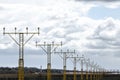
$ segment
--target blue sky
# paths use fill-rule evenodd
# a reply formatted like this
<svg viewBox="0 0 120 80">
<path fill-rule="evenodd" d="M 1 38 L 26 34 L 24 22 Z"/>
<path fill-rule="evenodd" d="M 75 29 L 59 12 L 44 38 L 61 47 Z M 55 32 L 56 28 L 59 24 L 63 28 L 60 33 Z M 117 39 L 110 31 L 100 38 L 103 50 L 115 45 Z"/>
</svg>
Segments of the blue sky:
<svg viewBox="0 0 120 80">
<path fill-rule="evenodd" d="M 119 51 L 120 45 L 120 35 L 119 37 L 120 29 L 120 13 L 120 2 L 113 1 L 113 2 L 100 1 L 96 2 L 92 1 L 93 2 L 87 2 L 72 0 L 18 0 L 0 0 L 0 32 L 0 37 L 1 35 L 0 42 L 0 66 L 5 66 L 14 67 L 18 66 L 18 45 L 16 45 L 14 41 L 7 35 L 3 36 L 2 31 L 3 33 L 3 27 L 6 27 L 6 31 L 14 31 L 14 27 L 17 27 L 17 31 L 25 31 L 25 27 L 28 27 L 30 31 L 35 31 L 39 26 L 40 28 L 40 35 L 35 35 L 25 46 L 25 66 L 34 67 L 38 67 L 43 66 L 43 68 L 46 68 L 46 54 L 43 54 L 43 50 L 39 48 L 36 48 L 35 43 L 35 41 L 39 41 L 41 43 L 45 42 L 43 41 L 50 42 L 54 41 L 57 43 L 62 41 L 64 44 L 62 48 L 63 50 L 68 49 L 72 50 L 71 51 L 75 49 L 77 54 L 80 56 L 84 54 L 86 58 L 89 58 L 96 63 L 103 67 L 107 69 L 119 69 L 120 64 L 118 64 L 120 61 L 120 49 Z M 62 60 L 58 55 L 52 54 L 52 68 L 62 68 Z M 68 64 L 67 69 L 73 69 L 73 65 L 71 65 L 72 63 L 68 59 L 67 66 Z M 18 37 L 13 35 L 14 38 L 18 40 Z M 77 69 L 79 70 L 79 63 L 76 65 L 78 65 Z M 26 39 L 30 36 L 29 35 L 25 37 Z M 58 50 L 61 49 L 60 47 Z"/>
<path fill-rule="evenodd" d="M 110 9 L 112 8 L 107 8 L 103 6 L 99 6 L 97 7 L 93 7 L 88 13 L 88 17 L 95 19 L 104 19 L 110 17 L 114 18 L 115 19 L 120 19 L 120 17 L 117 16 L 120 16 L 119 12 L 120 14 L 120 8 L 118 7 L 119 8 Z"/>
</svg>

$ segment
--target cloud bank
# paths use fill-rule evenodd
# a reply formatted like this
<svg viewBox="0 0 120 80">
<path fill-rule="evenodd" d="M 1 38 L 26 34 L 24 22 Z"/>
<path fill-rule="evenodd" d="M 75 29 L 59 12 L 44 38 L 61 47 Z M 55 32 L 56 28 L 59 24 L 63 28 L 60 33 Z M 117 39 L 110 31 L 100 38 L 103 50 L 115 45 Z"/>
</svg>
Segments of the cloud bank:
<svg viewBox="0 0 120 80">
<path fill-rule="evenodd" d="M 25 31 L 25 27 L 29 27 L 30 32 L 31 31 L 35 31 L 39 26 L 40 28 L 40 35 L 38 36 L 36 35 L 26 46 L 25 44 L 26 54 L 24 55 L 32 55 L 37 56 L 35 55 L 40 55 L 42 54 L 38 54 L 43 50 L 38 50 L 34 44 L 36 40 L 42 42 L 46 41 L 50 42 L 55 41 L 55 42 L 59 42 L 63 41 L 64 42 L 63 49 L 67 49 L 68 48 L 73 50 L 76 49 L 79 55 L 80 54 L 85 54 L 89 57 L 88 55 L 99 58 L 102 56 L 109 57 L 108 61 L 111 57 L 112 56 L 116 57 L 116 55 L 118 56 L 120 45 L 120 35 L 119 37 L 120 30 L 119 25 L 120 27 L 120 21 L 119 19 L 115 19 L 111 17 L 108 17 L 98 20 L 93 19 L 87 16 L 89 11 L 94 7 L 96 7 L 101 6 L 101 2 L 100 4 L 88 3 L 81 2 L 81 3 L 75 1 L 59 0 L 56 1 L 54 0 L 46 2 L 42 0 L 38 0 L 32 1 L 34 0 L 26 1 L 14 1 L 12 0 L 7 2 L 3 0 L 1 0 L 0 7 L 0 13 L 1 11 L 0 20 L 0 32 L 2 37 L 0 37 L 0 42 L 1 40 L 0 47 L 0 53 L 8 55 L 8 54 L 13 55 L 18 55 L 17 52 L 17 46 L 7 35 L 3 36 L 2 32 L 2 28 L 6 26 L 6 31 L 14 31 L 14 27 L 16 27 L 19 29 L 16 31 Z M 103 6 L 108 6 L 110 9 L 110 7 L 107 2 L 103 4 Z M 119 3 L 117 4 L 113 4 L 113 5 L 118 6 L 114 8 L 119 8 Z M 19 37 L 13 35 L 17 40 L 18 38 Z M 25 38 L 29 38 L 29 35 L 26 37 Z M 106 54 L 106 53 L 110 53 L 111 54 Z M 15 52 L 13 51 L 15 48 Z M 108 3 L 110 4 L 112 4 L 112 3 Z M 104 4 L 108 4 L 106 5 L 104 5 Z M 5 51 L 8 50 L 8 52 Z M 37 60 L 39 60 L 38 57 Z"/>
</svg>

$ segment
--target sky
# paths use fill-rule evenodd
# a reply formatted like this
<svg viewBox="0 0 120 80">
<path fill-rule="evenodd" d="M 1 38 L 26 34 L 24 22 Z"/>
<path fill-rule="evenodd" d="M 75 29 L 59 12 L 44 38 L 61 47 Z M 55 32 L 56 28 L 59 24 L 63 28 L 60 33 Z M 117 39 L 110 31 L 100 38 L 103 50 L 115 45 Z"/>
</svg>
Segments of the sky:
<svg viewBox="0 0 120 80">
<path fill-rule="evenodd" d="M 53 41 L 57 44 L 58 44 L 62 41 L 64 46 L 56 48 L 59 52 L 61 48 L 65 52 L 67 48 L 71 51 L 76 50 L 76 54 L 80 56 L 84 55 L 86 57 L 84 58 L 89 58 L 91 62 L 93 61 L 102 67 L 109 70 L 114 70 L 120 69 L 120 63 L 119 65 L 120 59 L 120 35 L 119 37 L 120 29 L 120 13 L 120 1 L 118 0 L 64 0 L 0 0 L 0 53 L 0 66 L 3 67 L 17 67 L 18 65 L 19 51 L 19 46 L 8 36 L 10 35 L 3 35 L 3 27 L 7 28 L 6 29 L 6 32 L 14 32 L 14 28 L 16 27 L 18 32 L 24 32 L 27 26 L 30 32 L 36 32 L 38 27 L 40 27 L 40 35 L 34 35 L 34 36 L 24 47 L 24 60 L 25 64 L 24 65 L 28 67 L 36 67 L 40 68 L 41 65 L 43 67 L 41 68 L 46 68 L 47 60 L 46 53 L 39 47 L 35 47 L 35 43 L 37 40 L 40 44 L 45 42 L 50 43 Z M 52 68 L 57 68 L 62 69 L 63 65 L 62 58 L 58 55 L 60 54 L 54 54 L 53 52 L 52 57 Z M 67 63 L 67 69 L 73 69 L 73 63 L 68 58 Z M 12 35 L 17 41 L 18 41 L 18 35 Z M 80 70 L 80 64 L 78 61 L 77 65 L 77 69 Z M 25 40 L 26 40 L 32 35 L 25 35 Z"/>
</svg>

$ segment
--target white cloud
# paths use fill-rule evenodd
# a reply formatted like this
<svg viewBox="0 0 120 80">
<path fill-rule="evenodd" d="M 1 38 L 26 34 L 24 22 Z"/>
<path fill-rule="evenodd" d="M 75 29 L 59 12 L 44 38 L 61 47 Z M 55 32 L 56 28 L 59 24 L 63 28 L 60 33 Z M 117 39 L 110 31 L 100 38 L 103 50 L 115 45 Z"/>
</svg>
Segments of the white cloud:
<svg viewBox="0 0 120 80">
<path fill-rule="evenodd" d="M 1 1 L 4 2 L 0 4 L 0 13 L 1 11 L 0 20 L 1 20 L 0 25 L 0 31 L 2 31 L 2 27 L 7 27 L 7 31 L 13 31 L 15 26 L 16 27 L 18 28 L 18 31 L 25 31 L 25 27 L 29 27 L 30 31 L 32 31 L 36 30 L 36 27 L 40 27 L 41 28 L 40 32 L 40 36 L 35 36 L 29 43 L 31 44 L 27 44 L 25 47 L 27 55 L 30 55 L 34 54 L 34 57 L 32 58 L 31 56 L 29 57 L 33 59 L 39 54 L 37 51 L 36 46 L 33 46 L 35 41 L 37 40 L 41 42 L 48 41 L 53 41 L 57 42 L 64 41 L 62 42 L 66 44 L 63 46 L 65 49 L 69 48 L 73 50 L 75 49 L 80 52 L 83 52 L 84 54 L 85 50 L 88 54 L 90 53 L 90 55 L 95 55 L 91 53 L 96 53 L 101 51 L 102 50 L 103 54 L 106 53 L 105 49 L 111 49 L 111 51 L 114 51 L 114 49 L 120 47 L 120 45 L 116 43 L 118 43 L 120 39 L 119 32 L 120 34 L 120 28 L 117 26 L 120 26 L 120 20 L 116 20 L 112 18 L 103 19 L 99 20 L 96 20 L 86 17 L 89 10 L 93 7 L 97 6 L 97 4 L 85 3 L 79 3 L 72 1 L 57 0 L 57 1 L 54 0 L 46 2 L 42 0 L 38 1 L 38 0 L 35 1 L 31 1 L 27 4 L 26 2 L 18 1 L 5 3 L 5 1 Z M 10 46 L 12 47 L 13 46 L 15 47 L 16 46 L 12 44 L 12 45 L 0 44 L 1 47 L 0 48 L 3 49 L 9 49 L 8 51 L 11 51 L 11 53 L 14 52 L 10 50 Z M 4 41 L 1 42 L 4 43 L 9 42 L 10 39 L 2 37 L 0 39 Z M 97 55 L 101 56 L 101 52 Z M 33 5 L 32 2 L 34 2 Z M 30 36 L 25 37 L 26 38 Z M 30 65 L 30 63 L 27 64 Z M 33 50 L 35 49 L 36 51 Z"/>
<path fill-rule="evenodd" d="M 0 44 L 0 49 L 6 49 L 11 47 L 11 45 L 9 44 Z"/>
<path fill-rule="evenodd" d="M 101 6 L 112 9 L 115 9 L 120 7 L 120 1 L 118 0 L 72 0 L 75 1 L 79 3 L 83 2 L 91 4 L 95 4 L 97 6 Z"/>
<path fill-rule="evenodd" d="M 107 3 L 107 5 L 105 5 L 105 7 L 113 9 L 119 8 L 120 6 L 120 2 L 110 2 L 112 3 Z"/>
</svg>

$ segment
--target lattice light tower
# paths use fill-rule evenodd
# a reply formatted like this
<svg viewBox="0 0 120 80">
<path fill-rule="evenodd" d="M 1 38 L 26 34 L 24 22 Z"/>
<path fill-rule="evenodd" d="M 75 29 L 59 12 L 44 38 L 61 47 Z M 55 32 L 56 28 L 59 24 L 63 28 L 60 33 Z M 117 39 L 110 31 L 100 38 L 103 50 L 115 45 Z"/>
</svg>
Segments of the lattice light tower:
<svg viewBox="0 0 120 80">
<path fill-rule="evenodd" d="M 90 59 L 88 58 L 89 59 L 85 59 L 86 69 L 86 80 L 88 80 L 89 76 L 88 78 L 88 67 L 90 64 Z"/>
<path fill-rule="evenodd" d="M 18 43 L 19 49 L 19 58 L 18 71 L 18 80 L 24 80 L 24 47 L 27 42 L 36 34 L 39 34 L 39 27 L 37 32 L 28 32 L 28 27 L 26 27 L 26 32 L 18 32 L 16 31 L 17 29 L 15 26 L 15 32 L 6 32 L 4 27 L 3 29 L 3 34 L 8 34 L 12 39 L 13 40 L 14 40 L 17 45 Z M 12 35 L 14 34 L 19 36 L 19 41 L 17 41 Z M 24 40 L 25 36 L 26 33 L 26 35 L 30 34 L 31 35 L 26 41 Z"/>
<path fill-rule="evenodd" d="M 55 52 L 55 48 L 56 50 L 58 46 L 62 46 L 62 42 L 59 44 L 55 44 L 54 42 L 50 43 L 43 42 L 45 43 L 41 44 L 38 44 L 38 42 L 36 42 L 36 46 L 40 46 L 44 51 L 47 55 L 47 80 L 51 80 L 51 55 L 53 52 L 54 50 Z"/>
<path fill-rule="evenodd" d="M 93 79 L 96 80 L 96 66 L 97 66 L 96 62 L 93 66 Z"/>
<path fill-rule="evenodd" d="M 99 65 L 97 65 L 95 66 L 96 72 L 96 80 L 99 80 L 98 76 L 99 78 L 99 76 L 98 72 L 99 74 L 99 70 L 97 69 L 99 69 Z"/>
<path fill-rule="evenodd" d="M 99 80 L 99 65 L 96 65 L 96 80 Z"/>
<path fill-rule="evenodd" d="M 78 60 L 80 60 L 81 68 L 81 80 L 83 80 L 83 64 L 85 59 L 83 54 L 80 59 Z"/>
<path fill-rule="evenodd" d="M 79 63 L 79 60 L 83 57 L 77 56 L 79 55 L 75 56 L 71 55 L 73 56 L 68 57 L 73 59 L 74 69 L 74 76 L 73 74 L 74 78 L 73 80 L 77 80 L 76 77 L 76 65 L 78 61 Z"/>
<path fill-rule="evenodd" d="M 93 67 L 94 63 L 93 60 L 90 64 L 90 80 L 94 80 L 93 77 Z"/>
<path fill-rule="evenodd" d="M 63 54 L 63 56 L 60 55 L 60 56 L 63 60 L 63 70 L 64 68 L 63 76 L 63 80 L 66 80 L 66 62 L 69 57 L 69 56 L 72 54 L 70 53 L 75 54 L 75 49 L 72 53 L 72 51 L 70 52 L 69 50 L 65 51 L 62 51 L 62 50 L 58 52 L 55 51 L 54 53 L 61 54 Z"/>
</svg>

